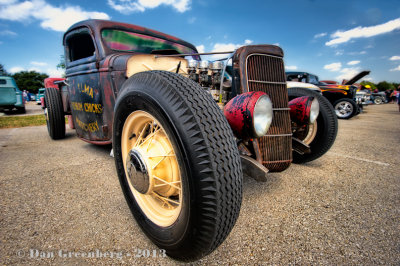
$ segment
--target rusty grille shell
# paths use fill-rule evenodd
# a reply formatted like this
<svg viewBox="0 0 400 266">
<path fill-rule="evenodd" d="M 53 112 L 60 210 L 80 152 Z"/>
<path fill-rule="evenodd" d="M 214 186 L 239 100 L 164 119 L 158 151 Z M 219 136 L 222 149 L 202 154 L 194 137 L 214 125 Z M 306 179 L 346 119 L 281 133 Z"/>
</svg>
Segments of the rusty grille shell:
<svg viewBox="0 0 400 266">
<path fill-rule="evenodd" d="M 258 139 L 254 146 L 258 146 L 262 164 L 272 172 L 282 171 L 289 167 L 292 161 L 292 136 L 289 107 L 288 106 L 288 94 L 283 59 L 283 53 L 279 47 L 266 45 L 258 46 L 243 47 L 237 51 L 239 55 L 237 58 L 240 69 L 241 83 L 241 88 L 242 92 L 253 91 L 262 91 L 268 94 L 273 104 L 273 109 L 274 117 L 270 128 L 266 135 Z"/>
</svg>

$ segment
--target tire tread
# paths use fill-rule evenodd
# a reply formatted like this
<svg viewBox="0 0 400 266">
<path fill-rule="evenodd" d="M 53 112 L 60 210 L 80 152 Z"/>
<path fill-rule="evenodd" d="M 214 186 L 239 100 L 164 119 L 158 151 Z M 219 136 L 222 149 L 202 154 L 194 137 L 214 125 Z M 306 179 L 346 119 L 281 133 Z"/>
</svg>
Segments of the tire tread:
<svg viewBox="0 0 400 266">
<path fill-rule="evenodd" d="M 56 88 L 46 88 L 45 93 L 46 104 L 49 120 L 45 119 L 48 124 L 48 131 L 51 138 L 55 140 L 65 138 L 65 121 L 61 96 Z"/>
<path fill-rule="evenodd" d="M 309 154 L 300 155 L 294 152 L 293 157 L 293 163 L 304 163 L 312 161 L 320 157 L 326 153 L 332 146 L 335 141 L 337 135 L 338 127 L 338 123 L 336 115 L 332 105 L 325 97 L 313 91 L 303 88 L 299 88 L 295 87 L 288 89 L 289 97 L 312 96 L 316 97 L 318 99 L 320 107 L 320 114 L 317 119 L 318 125 L 318 129 L 319 131 L 321 126 L 320 124 L 323 118 L 323 134 L 317 132 L 317 136 L 311 144 L 311 148 L 312 152 Z M 314 143 L 315 140 L 319 143 Z M 321 112 L 325 112 L 322 115 Z M 324 118 L 321 116 L 325 116 Z"/>
</svg>

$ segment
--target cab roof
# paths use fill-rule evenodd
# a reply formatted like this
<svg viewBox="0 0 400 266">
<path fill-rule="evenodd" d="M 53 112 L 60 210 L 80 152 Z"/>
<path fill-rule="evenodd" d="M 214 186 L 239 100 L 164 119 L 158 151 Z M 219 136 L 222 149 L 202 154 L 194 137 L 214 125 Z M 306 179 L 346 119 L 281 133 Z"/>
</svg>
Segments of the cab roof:
<svg viewBox="0 0 400 266">
<path fill-rule="evenodd" d="M 68 33 L 76 29 L 83 27 L 88 27 L 94 34 L 99 33 L 101 30 L 106 28 L 111 29 L 115 29 L 124 30 L 128 31 L 147 35 L 155 37 L 177 43 L 193 49 L 193 50 L 197 51 L 196 47 L 190 43 L 176 37 L 154 30 L 136 25 L 108 20 L 90 19 L 88 20 L 81 21 L 72 25 L 64 34 L 63 41 L 64 46 L 66 37 Z"/>
</svg>

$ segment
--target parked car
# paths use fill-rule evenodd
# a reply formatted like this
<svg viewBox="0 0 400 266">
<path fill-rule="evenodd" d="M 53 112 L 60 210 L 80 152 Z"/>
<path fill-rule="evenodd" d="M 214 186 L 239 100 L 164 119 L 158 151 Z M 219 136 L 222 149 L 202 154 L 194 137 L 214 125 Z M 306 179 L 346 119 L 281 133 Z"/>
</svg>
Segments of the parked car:
<svg viewBox="0 0 400 266">
<path fill-rule="evenodd" d="M 30 102 L 31 101 L 36 101 L 36 95 L 32 93 L 27 94 L 29 95 Z"/>
<path fill-rule="evenodd" d="M 320 88 L 323 96 L 326 97 L 333 106 L 335 110 L 337 117 L 341 119 L 348 119 L 360 113 L 360 108 L 362 108 L 363 104 L 360 100 L 357 104 L 356 94 L 357 92 L 357 87 L 353 85 L 356 81 L 369 74 L 371 71 L 363 71 L 342 85 L 340 85 L 333 81 L 329 81 L 326 83 L 319 80 L 318 76 L 307 72 L 286 72 L 287 81 L 294 81 L 303 82 L 307 83 L 312 84 Z"/>
<path fill-rule="evenodd" d="M 65 115 L 71 115 L 78 137 L 87 142 L 100 145 L 112 143 L 115 164 L 123 193 L 138 224 L 150 239 L 170 256 L 178 260 L 189 261 L 198 259 L 210 253 L 222 243 L 232 229 L 239 214 L 242 196 L 242 171 L 258 179 L 263 179 L 268 171 L 284 171 L 292 162 L 303 163 L 317 159 L 330 149 L 337 135 L 337 119 L 329 102 L 319 94 L 305 89 L 287 89 L 285 80 L 282 48 L 272 45 L 249 45 L 226 53 L 229 59 L 211 62 L 201 60 L 201 55 L 193 45 L 178 38 L 159 32 L 134 25 L 102 20 L 86 20 L 71 26 L 64 35 L 63 44 L 65 49 L 66 81 L 57 84 L 59 88 L 46 87 L 45 98 L 45 110 L 49 136 L 55 140 L 65 137 Z"/>
<path fill-rule="evenodd" d="M 322 95 L 322 92 L 320 88 L 314 84 L 307 82 L 307 76 L 295 75 L 291 75 L 287 76 L 287 87 L 290 88 L 303 88 L 307 89 L 312 90 Z"/>
<path fill-rule="evenodd" d="M 36 102 L 37 104 L 41 104 L 42 103 L 42 99 L 44 99 L 45 88 L 40 88 L 38 91 L 37 95 L 36 93 Z"/>
<path fill-rule="evenodd" d="M 10 111 L 14 109 L 14 108 L 18 110 L 17 111 L 21 113 L 25 113 L 25 102 L 22 95 L 22 91 L 19 90 L 15 81 L 12 77 L 4 76 L 0 76 L 0 110 L 3 111 L 7 110 Z"/>
<path fill-rule="evenodd" d="M 386 97 L 386 96 L 385 92 L 375 92 L 374 94 L 374 91 L 371 95 L 371 101 L 375 104 L 382 104 L 387 102 Z"/>
<path fill-rule="evenodd" d="M 371 102 L 371 92 L 368 90 L 362 90 L 358 89 L 356 92 L 356 101 L 359 106 L 361 111 L 363 111 L 364 107 L 365 106 L 369 105 Z"/>
</svg>

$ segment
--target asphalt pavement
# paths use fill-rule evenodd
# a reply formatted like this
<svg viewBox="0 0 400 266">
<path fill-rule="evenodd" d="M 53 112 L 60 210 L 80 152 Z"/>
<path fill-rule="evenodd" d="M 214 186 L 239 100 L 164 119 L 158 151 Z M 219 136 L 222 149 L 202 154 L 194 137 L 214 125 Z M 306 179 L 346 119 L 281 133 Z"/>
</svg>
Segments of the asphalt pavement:
<svg viewBox="0 0 400 266">
<path fill-rule="evenodd" d="M 386 104 L 366 107 L 366 112 L 350 120 L 339 120 L 339 134 L 333 147 L 325 156 L 313 162 L 302 165 L 293 165 L 285 172 L 268 174 L 268 182 L 260 183 L 250 178 L 244 178 L 243 201 L 240 216 L 233 230 L 225 241 L 215 252 L 193 264 L 239 264 L 317 264 L 340 265 L 347 264 L 370 265 L 400 265 L 400 259 L 400 116 L 397 105 Z M 164 255 L 143 234 L 133 218 L 122 194 L 115 169 L 113 158 L 109 156 L 111 146 L 95 146 L 79 140 L 72 130 L 68 130 L 66 138 L 58 141 L 51 141 L 44 126 L 0 130 L 0 264 L 102 264 L 106 265 L 123 263 L 134 264 L 171 265 L 178 263 Z"/>
</svg>

